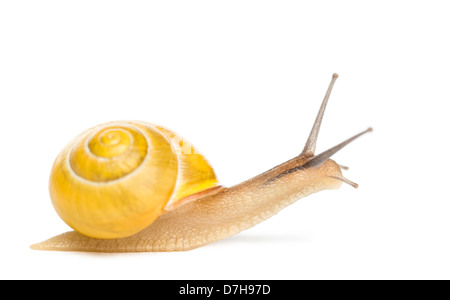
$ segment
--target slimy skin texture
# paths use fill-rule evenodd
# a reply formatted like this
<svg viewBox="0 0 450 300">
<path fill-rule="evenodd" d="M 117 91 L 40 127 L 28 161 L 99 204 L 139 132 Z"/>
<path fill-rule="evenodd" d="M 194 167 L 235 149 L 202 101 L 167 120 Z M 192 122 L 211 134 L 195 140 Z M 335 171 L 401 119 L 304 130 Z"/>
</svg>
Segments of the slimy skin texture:
<svg viewBox="0 0 450 300">
<path fill-rule="evenodd" d="M 87 154 L 80 152 L 67 156 L 71 151 L 66 147 L 55 163 L 57 173 L 63 170 L 63 177 L 51 177 L 50 189 L 53 203 L 58 213 L 75 231 L 64 233 L 30 247 L 36 250 L 78 251 L 101 252 L 145 252 L 190 250 L 231 236 L 252 227 L 276 214 L 282 209 L 311 194 L 328 189 L 337 189 L 344 182 L 356 188 L 357 184 L 343 177 L 340 166 L 329 157 L 360 136 L 373 130 L 368 129 L 317 155 L 314 154 L 318 135 L 324 112 L 334 83 L 338 76 L 334 74 L 304 148 L 300 155 L 240 184 L 227 188 L 219 186 L 213 170 L 204 157 L 196 153 L 195 149 L 169 130 L 141 122 L 130 122 L 113 124 L 117 129 L 93 134 L 100 141 L 88 139 L 77 146 L 80 151 L 86 150 Z M 75 180 L 73 184 L 67 184 L 73 179 L 64 177 L 71 174 L 69 158 L 81 157 L 84 164 L 88 160 L 88 165 L 79 165 L 74 159 L 75 174 L 96 182 L 83 185 L 87 179 Z M 128 126 L 138 129 L 138 133 L 148 131 L 156 137 L 155 141 L 141 139 L 134 133 L 126 134 Z M 146 216 L 136 207 L 158 206 L 156 211 L 145 211 Z M 140 215 L 139 223 L 132 217 L 127 221 L 124 216 L 133 214 Z M 92 158 L 90 152 L 101 157 L 100 162 L 89 162 Z M 124 184 L 119 174 L 122 169 L 128 173 L 122 177 L 130 183 Z M 135 175 L 133 169 L 143 174 L 136 181 L 132 180 Z M 164 152 L 158 155 L 164 149 L 172 148 L 176 154 Z M 130 152 L 121 144 L 130 145 L 131 158 L 126 158 Z M 109 177 L 118 182 L 120 188 L 110 182 Z M 111 167 L 104 167 L 109 159 L 113 163 Z M 152 160 L 140 157 L 145 152 Z M 164 198 L 157 190 L 164 190 Z M 145 197 L 136 197 L 138 193 Z M 133 234 L 126 234 L 132 230 Z"/>
</svg>

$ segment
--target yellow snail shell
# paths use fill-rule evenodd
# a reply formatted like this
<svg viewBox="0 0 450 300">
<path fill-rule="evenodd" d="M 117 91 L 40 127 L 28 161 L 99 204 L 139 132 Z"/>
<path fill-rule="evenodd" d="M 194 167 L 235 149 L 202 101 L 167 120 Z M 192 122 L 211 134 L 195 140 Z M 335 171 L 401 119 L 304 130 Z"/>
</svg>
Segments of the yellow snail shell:
<svg viewBox="0 0 450 300">
<path fill-rule="evenodd" d="M 105 239 L 118 238 L 132 235 L 145 228 L 161 215 L 167 205 L 173 205 L 178 201 L 189 195 L 214 187 L 218 184 L 214 171 L 202 155 L 198 154 L 196 150 L 179 136 L 165 128 L 142 122 L 121 121 L 103 124 L 90 129 L 81 134 L 62 150 L 56 159 L 51 172 L 50 181 L 50 194 L 54 207 L 61 218 L 75 230 L 89 237 Z"/>
</svg>

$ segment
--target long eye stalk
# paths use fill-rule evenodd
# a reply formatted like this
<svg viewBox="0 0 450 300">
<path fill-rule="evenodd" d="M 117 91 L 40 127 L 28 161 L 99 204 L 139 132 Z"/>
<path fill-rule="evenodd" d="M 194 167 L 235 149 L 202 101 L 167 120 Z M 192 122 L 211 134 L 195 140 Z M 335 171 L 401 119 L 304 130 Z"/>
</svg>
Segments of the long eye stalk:
<svg viewBox="0 0 450 300">
<path fill-rule="evenodd" d="M 362 135 L 373 130 L 372 128 L 368 128 L 368 129 L 354 136 L 331 148 L 325 151 L 318 155 L 314 155 L 315 150 L 319 132 L 328 100 L 335 82 L 338 77 L 338 74 L 334 73 L 325 96 L 318 113 L 309 136 L 308 139 L 300 156 L 313 156 L 310 160 L 301 166 L 298 166 L 298 168 L 304 168 L 320 166 L 324 162 L 334 154 L 338 151 L 357 138 Z"/>
<path fill-rule="evenodd" d="M 338 77 L 338 74 L 334 73 L 323 101 L 320 108 L 305 146 L 299 157 L 308 158 L 308 160 L 300 165 L 294 167 L 284 171 L 268 181 L 271 182 L 276 179 L 297 171 L 320 166 L 333 155 L 354 140 L 364 134 L 372 131 L 372 128 L 369 128 L 364 131 L 359 133 L 335 146 L 317 155 L 314 155 L 319 132 L 328 100 L 335 82 Z M 343 177 L 330 176 L 348 184 L 356 188 L 357 184 Z M 346 167 L 342 167 L 342 169 L 349 169 Z"/>
<path fill-rule="evenodd" d="M 308 139 L 300 156 L 308 156 L 313 157 L 305 163 L 301 165 L 294 168 L 288 170 L 278 175 L 277 177 L 280 177 L 298 170 L 320 166 L 322 164 L 333 155 L 354 140 L 364 134 L 372 131 L 374 129 L 370 128 L 362 132 L 321 153 L 317 155 L 314 155 L 315 150 L 318 136 L 320 128 L 326 107 L 333 87 L 335 82 L 338 77 L 338 74 L 334 73 L 331 81 L 314 123 Z M 355 188 L 359 185 L 343 177 L 338 177 L 330 176 L 348 184 Z"/>
<path fill-rule="evenodd" d="M 372 131 L 374 129 L 370 128 L 369 128 L 364 131 L 350 138 L 331 148 L 315 156 L 300 167 L 305 168 L 313 167 L 318 166 L 319 166 L 323 163 L 329 158 L 348 144 L 357 138 L 364 134 Z"/>
<path fill-rule="evenodd" d="M 328 100 L 335 82 L 338 77 L 338 74 L 334 73 L 323 101 L 314 123 L 307 141 L 301 154 L 302 155 L 314 155 L 315 150 L 318 136 L 320 128 Z"/>
</svg>

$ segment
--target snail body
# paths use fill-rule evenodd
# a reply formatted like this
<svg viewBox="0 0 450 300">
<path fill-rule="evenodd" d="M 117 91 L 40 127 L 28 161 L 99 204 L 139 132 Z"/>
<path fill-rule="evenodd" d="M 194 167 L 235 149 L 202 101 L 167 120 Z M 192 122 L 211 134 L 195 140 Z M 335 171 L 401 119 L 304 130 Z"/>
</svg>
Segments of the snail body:
<svg viewBox="0 0 450 300">
<path fill-rule="evenodd" d="M 60 235 L 38 244 L 31 245 L 31 249 L 48 250 L 114 252 L 176 251 L 193 249 L 230 236 L 255 225 L 274 215 L 282 209 L 301 198 L 325 189 L 338 189 L 343 182 L 358 186 L 342 176 L 341 167 L 329 157 L 371 128 L 318 155 L 314 155 L 316 140 L 327 102 L 337 76 L 335 73 L 304 149 L 300 155 L 240 184 L 228 188 L 220 186 L 213 169 L 205 158 L 189 143 L 173 132 L 163 127 L 142 122 L 128 121 L 106 123 L 87 130 L 61 151 L 54 163 L 50 177 L 50 195 L 55 209 L 64 221 L 75 230 Z"/>
</svg>

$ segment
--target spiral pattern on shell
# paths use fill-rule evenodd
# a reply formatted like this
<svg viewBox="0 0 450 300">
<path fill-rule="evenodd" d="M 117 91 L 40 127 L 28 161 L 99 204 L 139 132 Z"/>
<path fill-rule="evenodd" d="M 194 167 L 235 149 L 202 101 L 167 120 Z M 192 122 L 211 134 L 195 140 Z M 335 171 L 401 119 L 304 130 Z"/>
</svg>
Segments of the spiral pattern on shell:
<svg viewBox="0 0 450 300">
<path fill-rule="evenodd" d="M 122 126 L 113 126 L 100 129 L 89 136 L 82 142 L 76 144 L 71 151 L 69 159 L 70 166 L 77 175 L 87 180 L 97 182 L 106 182 L 120 178 L 129 174 L 139 167 L 142 163 L 147 155 L 149 146 L 143 132 L 136 128 L 126 127 Z"/>
<path fill-rule="evenodd" d="M 172 204 L 186 196 L 217 185 L 215 174 L 203 156 L 196 153 L 184 153 L 180 151 L 183 141 L 180 137 L 165 128 L 142 122 L 121 121 L 103 124 L 92 128 L 79 135 L 66 147 L 61 152 L 55 160 L 50 177 L 50 195 L 56 211 L 67 224 L 77 231 L 89 237 L 106 239 L 126 237 L 134 234 L 145 228 L 163 213 L 164 209 L 168 203 Z"/>
<path fill-rule="evenodd" d="M 143 229 L 159 216 L 165 205 L 172 195 L 176 183 L 178 167 L 178 161 L 169 141 L 158 130 L 140 123 L 130 122 L 117 122 L 102 125 L 92 128 L 79 136 L 63 150 L 55 161 L 50 180 L 50 193 L 54 207 L 58 213 L 67 224 L 76 230 L 88 236 L 98 238 L 117 238 L 131 235 Z"/>
</svg>

